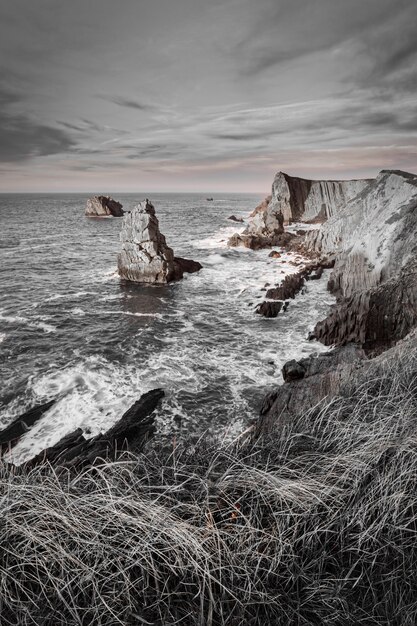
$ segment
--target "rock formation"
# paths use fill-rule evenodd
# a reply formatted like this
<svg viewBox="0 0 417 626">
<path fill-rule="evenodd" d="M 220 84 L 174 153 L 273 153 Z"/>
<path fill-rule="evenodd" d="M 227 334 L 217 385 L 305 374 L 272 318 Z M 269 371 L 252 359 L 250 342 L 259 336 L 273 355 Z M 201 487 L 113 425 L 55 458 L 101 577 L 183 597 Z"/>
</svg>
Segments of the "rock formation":
<svg viewBox="0 0 417 626">
<path fill-rule="evenodd" d="M 317 231 L 306 236 L 306 245 L 317 254 L 335 254 L 335 264 L 329 283 L 329 288 L 339 299 L 328 318 L 316 326 L 315 336 L 328 345 L 343 344 L 353 341 L 361 342 L 369 350 L 380 350 L 405 336 L 417 321 L 417 176 L 399 171 L 382 171 L 375 180 L 359 195 L 345 205 L 340 213 L 332 217 Z"/>
<path fill-rule="evenodd" d="M 85 215 L 89 217 L 103 217 L 107 216 L 122 217 L 124 214 L 121 204 L 109 196 L 93 196 L 92 198 L 88 199 L 85 211 Z"/>
<path fill-rule="evenodd" d="M 290 176 L 282 172 L 277 172 L 272 187 L 272 194 L 265 199 L 251 214 L 249 223 L 243 233 L 233 235 L 229 241 L 229 246 L 234 247 L 240 245 L 256 249 L 273 245 L 287 245 L 287 242 L 282 242 L 283 225 L 296 221 L 313 222 L 323 222 L 330 217 L 337 214 L 345 204 L 365 189 L 371 181 L 367 180 L 327 181 L 314 181 Z"/>
<path fill-rule="evenodd" d="M 256 427 L 257 435 L 279 429 L 295 416 L 310 411 L 319 411 L 321 400 L 352 394 L 351 390 L 371 381 L 382 367 L 395 369 L 407 350 L 416 350 L 417 341 L 417 175 L 396 171 L 382 171 L 373 181 L 329 218 L 318 230 L 307 233 L 305 244 L 315 255 L 334 255 L 334 266 L 328 286 L 338 299 L 326 319 L 317 324 L 312 337 L 337 348 L 325 354 L 287 363 L 283 369 L 284 384 L 266 397 Z M 272 290 L 265 295 L 283 297 L 280 292 Z"/>
<path fill-rule="evenodd" d="M 118 271 L 120 276 L 127 280 L 144 283 L 168 283 L 182 278 L 185 272 L 195 272 L 202 268 L 200 263 L 174 256 L 173 250 L 167 245 L 164 235 L 160 232 L 154 206 L 148 200 L 138 204 L 132 212 L 125 215 L 120 236 L 123 248 L 118 256 Z"/>
</svg>

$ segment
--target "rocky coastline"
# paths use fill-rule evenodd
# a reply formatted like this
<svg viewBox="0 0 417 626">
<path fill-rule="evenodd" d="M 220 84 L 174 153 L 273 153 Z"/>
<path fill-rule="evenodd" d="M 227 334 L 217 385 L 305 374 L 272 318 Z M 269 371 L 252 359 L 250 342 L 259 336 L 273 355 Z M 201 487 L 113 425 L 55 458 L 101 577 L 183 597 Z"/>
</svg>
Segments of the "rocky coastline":
<svg viewBox="0 0 417 626">
<path fill-rule="evenodd" d="M 317 323 L 310 337 L 334 348 L 330 353 L 286 364 L 283 369 L 284 384 L 265 398 L 260 419 L 256 426 L 256 433 L 270 432 L 296 412 L 310 410 L 323 400 L 345 393 L 352 387 L 352 371 L 357 385 L 366 377 L 366 373 L 383 361 L 390 361 L 393 368 L 400 352 L 394 347 L 400 342 L 403 349 L 415 349 L 415 338 L 412 332 L 417 325 L 417 176 L 403 171 L 382 171 L 375 180 L 356 183 L 348 189 L 361 190 L 349 199 L 333 194 L 334 205 L 329 203 L 320 218 L 321 226 L 304 234 L 298 248 L 315 260 L 317 268 L 333 266 L 327 288 L 336 296 L 336 302 L 325 319 Z M 284 308 L 284 300 L 303 287 L 309 270 L 304 269 L 287 278 L 282 285 L 266 292 L 267 298 L 273 298 L 273 302 L 265 301 L 256 311 L 268 316 Z M 310 217 L 319 207 L 307 196 L 303 204 L 309 204 L 309 211 L 294 213 L 298 216 Z M 282 181 L 288 178 L 279 173 L 274 182 L 272 198 L 278 196 Z M 256 211 L 256 215 L 275 211 L 276 204 L 271 201 Z M 281 203 L 281 209 L 288 217 L 290 209 Z M 288 284 L 291 288 L 289 295 L 286 289 Z M 344 187 L 333 184 L 334 189 Z"/>
</svg>

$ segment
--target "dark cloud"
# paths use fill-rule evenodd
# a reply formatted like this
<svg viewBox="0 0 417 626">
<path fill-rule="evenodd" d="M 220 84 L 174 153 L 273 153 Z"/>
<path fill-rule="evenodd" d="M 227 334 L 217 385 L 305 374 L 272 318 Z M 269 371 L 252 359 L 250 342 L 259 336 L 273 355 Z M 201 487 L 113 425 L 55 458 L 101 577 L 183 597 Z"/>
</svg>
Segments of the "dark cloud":
<svg viewBox="0 0 417 626">
<path fill-rule="evenodd" d="M 60 121 L 57 123 L 66 128 L 79 132 L 85 132 L 85 127 L 86 126 L 82 127 L 78 125 L 66 122 Z"/>
<path fill-rule="evenodd" d="M 102 98 L 119 106 L 138 110 L 143 111 L 151 110 L 153 108 L 148 104 L 120 97 L 109 98 L 109 97 Z"/>
<path fill-rule="evenodd" d="M 45 156 L 66 153 L 74 147 L 75 143 L 70 136 L 59 129 L 36 123 L 28 118 L 21 115 L 12 116 L 8 115 L 3 118 L 0 130 L 0 160 L 4 162 L 8 162 L 25 160 L 37 156 Z"/>
<path fill-rule="evenodd" d="M 75 144 L 74 140 L 66 133 L 58 128 L 43 124 L 22 113 L 16 111 L 25 101 L 22 95 L 14 92 L 5 86 L 0 86 L 0 162 L 16 162 L 38 156 L 46 156 L 68 152 Z"/>
</svg>

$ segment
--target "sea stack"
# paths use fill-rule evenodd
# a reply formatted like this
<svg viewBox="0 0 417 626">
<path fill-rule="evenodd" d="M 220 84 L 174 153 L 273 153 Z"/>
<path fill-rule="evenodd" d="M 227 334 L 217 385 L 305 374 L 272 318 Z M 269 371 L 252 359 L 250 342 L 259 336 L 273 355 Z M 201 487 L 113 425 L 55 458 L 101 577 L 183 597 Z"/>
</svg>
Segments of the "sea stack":
<svg viewBox="0 0 417 626">
<path fill-rule="evenodd" d="M 94 196 L 88 199 L 85 211 L 85 215 L 89 217 L 105 217 L 107 216 L 120 217 L 124 216 L 123 205 L 109 196 Z"/>
<path fill-rule="evenodd" d="M 159 230 L 159 223 L 155 213 L 155 208 L 149 200 L 145 200 L 137 205 L 132 211 L 124 216 L 120 237 L 122 245 L 122 249 L 118 256 L 118 271 L 121 278 L 131 281 L 141 283 L 162 284 L 181 279 L 184 272 L 192 273 L 201 269 L 201 264 L 191 260 L 175 257 L 172 249 L 167 245 L 165 237 Z"/>
</svg>

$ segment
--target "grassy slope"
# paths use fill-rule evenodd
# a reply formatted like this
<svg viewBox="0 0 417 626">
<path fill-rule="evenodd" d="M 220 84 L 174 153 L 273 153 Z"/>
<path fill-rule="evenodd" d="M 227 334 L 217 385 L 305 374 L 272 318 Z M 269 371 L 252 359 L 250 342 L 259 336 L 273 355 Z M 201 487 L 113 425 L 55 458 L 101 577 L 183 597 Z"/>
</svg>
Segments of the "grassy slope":
<svg viewBox="0 0 417 626">
<path fill-rule="evenodd" d="M 275 439 L 231 448 L 205 439 L 165 452 L 153 450 L 139 457 L 126 456 L 74 476 L 45 466 L 31 470 L 3 468 L 0 473 L 0 604 L 1 624 L 99 625 L 132 624 L 248 625 L 253 624 L 416 625 L 417 610 L 417 350 L 409 346 L 366 373 L 366 379 L 348 395 L 324 403 L 308 415 L 301 415 Z"/>
</svg>

